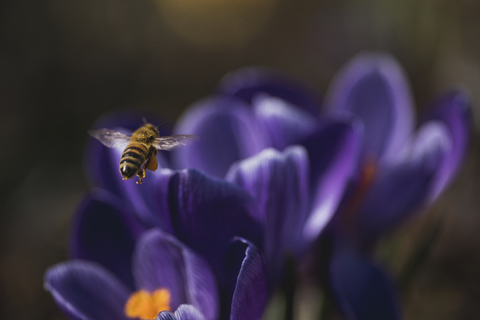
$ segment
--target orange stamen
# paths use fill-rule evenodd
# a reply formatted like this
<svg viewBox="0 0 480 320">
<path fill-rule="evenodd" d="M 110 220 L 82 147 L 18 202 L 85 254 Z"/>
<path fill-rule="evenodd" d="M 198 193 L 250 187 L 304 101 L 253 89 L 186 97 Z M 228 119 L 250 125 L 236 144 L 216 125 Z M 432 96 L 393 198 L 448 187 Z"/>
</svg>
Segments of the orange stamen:
<svg viewBox="0 0 480 320">
<path fill-rule="evenodd" d="M 355 218 L 357 212 L 370 188 L 375 180 L 376 179 L 378 167 L 376 161 L 371 157 L 366 159 L 366 161 L 362 169 L 360 178 L 349 200 L 343 210 L 343 219 L 350 222 L 350 223 L 354 223 Z"/>
<path fill-rule="evenodd" d="M 130 296 L 125 305 L 125 313 L 128 317 L 132 318 L 149 319 L 155 319 L 160 311 L 170 311 L 170 294 L 169 290 L 164 288 L 160 288 L 151 293 L 145 290 L 140 290 L 135 292 Z"/>
</svg>

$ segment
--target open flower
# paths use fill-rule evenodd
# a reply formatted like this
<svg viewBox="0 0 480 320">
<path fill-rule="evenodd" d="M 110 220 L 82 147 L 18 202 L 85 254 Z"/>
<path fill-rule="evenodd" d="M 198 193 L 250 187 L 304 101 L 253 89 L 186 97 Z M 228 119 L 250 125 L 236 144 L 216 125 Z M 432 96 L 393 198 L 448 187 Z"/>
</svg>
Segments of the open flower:
<svg viewBox="0 0 480 320">
<path fill-rule="evenodd" d="M 362 55 L 349 64 L 334 81 L 327 97 L 325 113 L 319 114 L 320 104 L 308 89 L 289 78 L 261 69 L 243 69 L 227 76 L 220 84 L 216 94 L 188 108 L 175 127 L 174 133 L 199 135 L 201 139 L 192 144 L 158 156 L 161 169 L 147 176 L 141 186 L 132 181 L 122 181 L 117 169 L 122 150 L 108 149 L 94 140 L 89 144 L 85 165 L 93 186 L 104 190 L 101 199 L 91 199 L 80 209 L 75 222 L 71 248 L 73 259 L 93 261 L 103 268 L 128 289 L 127 296 L 136 294 L 142 287 L 137 284 L 139 275 L 131 265 L 142 240 L 152 230 L 172 235 L 173 239 L 199 257 L 212 270 L 219 299 L 217 311 L 211 313 L 193 299 L 177 299 L 170 310 L 158 315 L 159 319 L 180 319 L 184 313 L 201 315 L 208 319 L 258 319 L 262 314 L 270 290 L 274 288 L 282 274 L 285 255 L 290 252 L 297 257 L 328 228 L 329 239 L 333 239 L 328 264 L 328 283 L 337 303 L 347 317 L 362 319 L 381 318 L 396 319 L 399 313 L 394 290 L 389 278 L 366 255 L 379 237 L 438 196 L 458 170 L 466 151 L 469 132 L 468 99 L 462 91 L 453 91 L 437 100 L 415 132 L 410 92 L 400 67 L 391 57 L 379 55 Z M 135 130 L 141 123 L 141 115 L 119 114 L 102 118 L 95 126 Z M 158 286 L 147 289 L 150 299 Z"/>
<path fill-rule="evenodd" d="M 118 201 L 107 193 L 96 191 L 94 196 L 88 196 L 79 210 L 76 223 L 77 229 L 73 234 L 72 249 L 73 260 L 51 267 L 45 275 L 45 286 L 52 294 L 56 302 L 70 319 L 154 319 L 159 312 L 178 309 L 174 316 L 182 320 L 183 304 L 190 304 L 200 319 L 219 319 L 221 310 L 218 288 L 214 274 L 205 259 L 170 235 L 156 228 L 147 231 L 135 218 L 133 214 L 118 206 Z M 242 319 L 248 314 L 252 319 L 260 319 L 267 298 L 266 279 L 263 261 L 257 249 L 247 241 L 238 238 L 230 240 L 230 250 L 231 258 L 228 272 L 235 274 L 232 292 L 227 300 L 231 303 L 230 316 L 221 318 Z"/>
<path fill-rule="evenodd" d="M 210 177 L 196 170 L 190 169 L 176 172 L 165 169 L 152 175 L 141 186 L 132 181 L 119 181 L 118 185 L 112 184 L 110 189 L 118 194 L 107 192 L 113 199 L 110 205 L 123 206 L 129 213 L 131 221 L 127 224 L 134 226 L 135 220 L 144 229 L 156 227 L 172 234 L 182 242 L 203 256 L 211 266 L 216 277 L 219 291 L 222 320 L 228 315 L 232 302 L 232 295 L 237 285 L 238 267 L 242 262 L 245 250 L 235 239 L 241 237 L 259 245 L 261 241 L 260 223 L 255 216 L 253 200 L 246 191 L 235 185 L 223 180 Z M 105 234 L 114 234 L 123 229 L 114 226 L 122 223 L 113 224 L 110 218 L 105 218 L 106 223 L 115 227 L 107 233 L 103 232 L 100 215 L 81 213 L 89 211 L 81 208 L 74 223 L 71 250 L 74 258 L 101 261 L 112 270 L 119 269 L 118 274 L 129 274 L 124 270 L 129 268 L 129 255 L 128 250 L 136 240 L 132 236 L 127 244 L 123 241 L 104 239 Z M 112 149 L 103 160 L 116 158 L 103 174 L 98 176 L 99 180 L 103 177 L 115 172 L 120 155 Z M 101 254 L 97 254 L 99 243 L 105 243 L 105 249 Z M 108 247 L 118 245 L 122 247 L 117 250 L 112 250 Z M 257 299 L 259 304 L 266 299 Z M 114 257 L 117 252 L 120 257 Z M 257 281 L 260 286 L 263 281 Z"/>
<path fill-rule="evenodd" d="M 147 177 L 142 185 L 137 185 L 132 181 L 122 181 L 118 171 L 118 164 L 123 150 L 108 149 L 93 139 L 88 146 L 85 167 L 93 186 L 107 191 L 111 199 L 106 208 L 104 198 L 102 212 L 109 212 L 113 206 L 134 213 L 134 217 L 111 218 L 96 214 L 84 214 L 92 210 L 85 207 L 81 208 L 73 227 L 71 250 L 73 258 L 94 261 L 103 265 L 135 291 L 135 276 L 131 273 L 130 262 L 136 241 L 144 231 L 155 227 L 171 234 L 203 257 L 211 267 L 216 279 L 220 300 L 220 318 L 224 319 L 234 314 L 235 298 L 232 293 L 237 291 L 238 265 L 244 260 L 245 250 L 232 243 L 232 238 L 241 237 L 259 248 L 265 258 L 266 269 L 265 276 L 269 291 L 277 285 L 281 275 L 286 254 L 291 252 L 297 258 L 318 237 L 332 217 L 357 162 L 359 133 L 354 124 L 341 121 L 322 120 L 317 113 L 318 102 L 301 86 L 291 80 L 270 74 L 264 70 L 246 69 L 229 76 L 221 84 L 221 93 L 205 102 L 193 106 L 187 110 L 175 130 L 186 134 L 194 132 L 202 138 L 190 146 L 180 148 L 171 154 L 158 154 L 161 169 Z M 100 119 L 95 126 L 134 131 L 141 123 L 142 114 L 121 113 Z M 247 309 L 255 317 L 262 313 L 266 298 L 265 279 L 260 279 L 258 292 Z M 174 171 L 167 168 L 182 168 L 192 166 L 199 169 Z M 289 146 L 301 141 L 303 146 Z"/>
<path fill-rule="evenodd" d="M 224 177 L 248 190 L 260 205 L 260 210 L 265 217 L 265 242 L 264 253 L 272 274 L 280 274 L 285 251 L 291 250 L 297 257 L 302 249 L 317 238 L 334 215 L 348 181 L 356 168 L 361 132 L 355 122 L 320 116 L 320 102 L 307 86 L 293 79 L 265 69 L 247 68 L 229 74 L 221 81 L 216 95 L 198 102 L 187 109 L 175 127 L 175 132 L 195 133 L 203 138 L 196 143 L 177 150 L 173 153 L 174 166 L 181 167 L 192 166 L 215 176 Z M 291 161 L 296 160 L 302 170 L 293 179 L 292 170 L 281 173 L 274 163 L 282 157 Z M 300 149 L 303 156 L 292 156 Z M 283 155 L 268 148 L 285 151 Z M 250 160 L 244 160 L 254 155 Z"/>
<path fill-rule="evenodd" d="M 135 246 L 133 253 L 131 270 L 134 280 L 134 287 L 130 287 L 129 279 L 123 279 L 118 277 L 110 270 L 95 262 L 84 260 L 74 260 L 51 267 L 47 272 L 45 278 L 45 286 L 52 294 L 55 300 L 62 310 L 72 319 L 128 319 L 133 318 L 154 319 L 159 312 L 174 310 L 182 304 L 190 304 L 197 308 L 207 319 L 216 319 L 218 315 L 218 298 L 216 285 L 214 277 L 207 263 L 199 256 L 172 237 L 155 228 L 142 234 Z M 98 243 L 100 247 L 106 243 Z M 123 227 L 129 228 L 128 224 Z"/>
<path fill-rule="evenodd" d="M 390 281 L 376 265 L 369 259 L 368 254 L 381 236 L 395 227 L 438 197 L 459 170 L 467 152 L 470 132 L 470 98 L 462 89 L 455 89 L 444 94 L 432 102 L 430 107 L 419 123 L 415 124 L 412 98 L 406 78 L 400 66 L 391 56 L 379 54 L 362 54 L 352 59 L 339 73 L 333 82 L 326 99 L 326 108 L 332 115 L 352 117 L 363 123 L 364 135 L 358 173 L 332 226 L 333 231 L 333 242 L 328 279 L 338 304 L 349 319 L 394 319 L 399 317 L 398 308 L 395 303 L 385 303 L 385 297 L 394 295 Z M 356 273 L 352 279 L 352 270 Z"/>
<path fill-rule="evenodd" d="M 173 234 L 186 244 L 205 254 L 216 269 L 213 255 L 207 251 L 223 252 L 217 248 L 229 237 L 220 238 L 213 246 L 205 241 L 202 235 L 193 241 L 194 232 L 219 233 L 213 230 L 236 230 L 227 236 L 240 236 L 255 243 L 265 256 L 271 287 L 279 279 L 286 253 L 291 252 L 297 257 L 323 230 L 334 214 L 357 163 L 360 132 L 354 123 L 321 118 L 318 114 L 319 103 L 308 90 L 293 80 L 261 69 L 243 69 L 226 77 L 221 83 L 217 94 L 187 109 L 175 128 L 175 133 L 196 134 L 202 138 L 190 145 L 179 148 L 164 156 L 159 154 L 160 165 L 164 168 L 177 168 L 192 167 L 200 170 L 173 171 L 164 169 L 148 176 L 140 186 L 128 181 L 122 181 L 117 168 L 122 150 L 108 149 L 93 140 L 87 155 L 87 171 L 94 185 L 116 194 L 139 216 L 141 221 L 148 227 L 158 227 Z M 95 126 L 134 129 L 141 124 L 141 117 L 121 114 L 101 119 Z M 199 221 L 198 228 L 182 232 L 183 228 L 195 226 L 191 221 Z M 218 211 L 218 217 L 205 219 L 203 215 Z M 203 226 L 204 221 L 208 221 L 209 226 Z M 293 145 L 300 142 L 304 147 Z"/>
<path fill-rule="evenodd" d="M 300 146 L 288 147 L 282 152 L 269 148 L 250 158 L 236 162 L 231 167 L 225 179 L 217 179 L 193 169 L 174 171 L 164 169 L 152 175 L 140 185 L 118 179 L 119 185 L 101 181 L 103 177 L 109 177 L 115 172 L 121 152 L 111 149 L 103 156 L 103 160 L 111 163 L 111 167 L 96 176 L 102 185 L 109 187 L 111 191 L 117 193 L 118 201 L 135 212 L 144 227 L 158 227 L 175 235 L 178 239 L 203 255 L 213 267 L 216 275 L 222 279 L 229 279 L 229 275 L 224 275 L 224 262 L 231 238 L 238 236 L 252 241 L 265 256 L 270 286 L 274 287 L 281 274 L 286 253 L 291 252 L 298 258 L 308 245 L 321 232 L 333 210 L 332 200 L 341 195 L 349 172 L 348 163 L 353 164 L 351 142 L 346 147 L 334 149 L 338 154 L 334 156 L 339 160 L 335 170 L 325 173 L 325 180 L 319 180 L 317 196 L 309 190 L 310 169 L 308 156 L 305 148 Z M 72 252 L 83 252 L 77 248 L 85 245 L 91 237 L 81 239 L 82 235 L 92 234 L 85 231 L 75 231 L 74 237 L 79 245 L 72 245 Z M 219 285 L 224 288 L 231 287 L 226 281 L 220 280 Z M 92 243 L 105 241 L 100 238 Z M 86 224 L 77 222 L 80 226 Z M 82 258 L 90 258 L 83 256 L 76 256 Z M 357 138 L 352 134 L 351 139 Z"/>
</svg>

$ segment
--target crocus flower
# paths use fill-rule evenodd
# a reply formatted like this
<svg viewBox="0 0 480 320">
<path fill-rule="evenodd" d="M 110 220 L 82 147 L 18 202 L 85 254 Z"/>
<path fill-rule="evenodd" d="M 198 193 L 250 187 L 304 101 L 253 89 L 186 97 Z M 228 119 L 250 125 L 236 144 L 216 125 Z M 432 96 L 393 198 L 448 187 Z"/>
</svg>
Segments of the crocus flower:
<svg viewBox="0 0 480 320">
<path fill-rule="evenodd" d="M 173 234 L 183 242 L 204 255 L 212 265 L 217 275 L 222 275 L 223 256 L 232 237 L 239 236 L 250 240 L 257 245 L 265 256 L 269 274 L 269 283 L 273 287 L 282 273 L 283 261 L 287 252 L 299 253 L 304 250 L 308 242 L 316 237 L 328 220 L 323 217 L 331 213 L 331 203 L 324 203 L 310 196 L 309 187 L 310 168 L 306 149 L 299 146 L 292 146 L 282 152 L 269 148 L 250 158 L 233 163 L 225 179 L 217 179 L 193 169 L 183 170 L 177 172 L 165 169 L 149 176 L 142 185 L 137 185 L 132 181 L 123 181 L 117 176 L 118 185 L 108 181 L 102 182 L 103 177 L 111 177 L 116 173 L 121 151 L 112 149 L 98 158 L 111 164 L 95 176 L 98 182 L 125 200 L 121 200 L 137 214 L 145 227 L 155 226 Z M 344 167 L 325 176 L 325 180 L 335 180 L 328 191 L 338 197 L 341 193 L 347 177 L 349 163 L 353 165 L 351 144 L 347 144 L 340 159 L 345 158 Z M 319 189 L 328 187 L 326 181 L 321 181 Z M 353 133 L 351 139 L 355 139 Z M 329 198 L 328 192 L 325 198 Z"/>
<path fill-rule="evenodd" d="M 416 208 L 434 200 L 448 184 L 458 170 L 466 154 L 470 129 L 470 103 L 468 95 L 462 90 L 452 90 L 444 94 L 432 103 L 427 113 L 420 122 L 416 131 L 411 94 L 404 73 L 396 61 L 391 56 L 376 54 L 364 54 L 353 58 L 336 77 L 327 96 L 326 109 L 335 114 L 349 114 L 362 122 L 364 127 L 363 154 L 360 159 L 362 168 L 373 166 L 375 176 L 369 191 L 359 210 L 355 233 L 364 245 L 375 240 L 381 233 L 388 230 L 403 220 Z"/>
<path fill-rule="evenodd" d="M 437 198 L 453 178 L 461 166 L 467 152 L 470 130 L 470 98 L 462 89 L 454 89 L 442 95 L 434 101 L 419 122 L 415 125 L 412 97 L 405 75 L 398 63 L 391 56 L 380 54 L 361 54 L 350 61 L 339 73 L 334 80 L 326 98 L 326 108 L 331 114 L 351 117 L 362 122 L 364 129 L 364 139 L 358 165 L 359 170 L 351 189 L 332 224 L 333 242 L 328 278 L 337 303 L 348 319 L 395 319 L 400 317 L 397 304 L 384 298 L 395 295 L 388 276 L 367 257 L 381 235 L 391 230 Z"/>
<path fill-rule="evenodd" d="M 239 267 L 228 267 L 231 263 L 245 267 L 245 249 L 232 239 L 241 238 L 264 255 L 266 270 L 257 275 L 261 279 L 257 304 L 248 304 L 256 318 L 261 314 L 268 293 L 281 275 L 284 256 L 290 250 L 297 258 L 324 230 L 329 222 L 333 241 L 329 267 L 330 287 L 338 304 L 348 318 L 398 318 L 398 306 L 390 279 L 364 254 L 380 236 L 410 215 L 413 210 L 434 200 L 453 177 L 465 153 L 468 137 L 468 100 L 461 91 L 452 92 L 439 99 L 414 133 L 410 93 L 401 69 L 391 57 L 366 55 L 356 59 L 336 78 L 327 96 L 326 113 L 319 114 L 320 104 L 308 89 L 289 78 L 260 69 L 244 69 L 229 75 L 221 82 L 215 95 L 191 106 L 175 126 L 174 133 L 199 135 L 202 139 L 190 145 L 158 156 L 161 169 L 146 176 L 143 186 L 120 179 L 118 164 L 122 150 L 105 148 L 95 141 L 91 143 L 87 152 L 86 168 L 93 186 L 106 190 L 115 198 L 114 203 L 132 214 L 139 221 L 118 223 L 111 228 L 111 234 L 135 234 L 126 243 L 118 242 L 118 250 L 109 250 L 114 241 L 106 241 L 95 219 L 81 219 L 75 223 L 72 250 L 73 258 L 95 261 L 111 272 L 134 292 L 136 279 L 129 265 L 136 243 L 148 229 L 155 228 L 172 235 L 206 261 L 215 274 L 220 300 L 219 318 L 234 317 L 242 299 L 237 297 Z M 134 131 L 141 123 L 141 116 L 123 115 L 106 116 L 95 126 Z M 164 317 L 180 317 L 176 314 L 163 313 Z M 110 243 L 103 248 L 97 248 L 100 243 Z M 193 302 L 185 301 L 202 312 Z M 98 238 L 91 239 L 92 229 Z"/>
<path fill-rule="evenodd" d="M 157 227 L 174 235 L 181 241 L 204 256 L 212 267 L 217 278 L 222 301 L 221 306 L 228 311 L 230 305 L 231 293 L 234 289 L 238 272 L 232 270 L 225 264 L 235 264 L 236 254 L 231 242 L 234 237 L 241 237 L 260 245 L 261 241 L 260 223 L 255 215 L 253 201 L 246 191 L 235 185 L 223 180 L 213 178 L 193 169 L 183 170 L 177 172 L 166 169 L 161 170 L 147 177 L 142 185 L 136 185 L 134 181 L 126 181 L 116 178 L 118 183 L 103 180 L 116 175 L 121 151 L 109 149 L 103 154 L 97 154 L 100 159 L 99 163 L 108 162 L 110 166 L 101 164 L 98 168 L 104 169 L 94 176 L 110 193 L 115 194 L 116 203 L 129 209 L 145 228 Z M 90 223 L 87 218 L 74 222 L 74 227 L 72 251 L 75 257 L 99 260 L 99 255 L 85 257 L 82 252 L 94 253 L 97 247 L 96 242 L 105 242 L 102 238 L 88 242 L 91 227 L 95 229 L 99 224 L 94 216 L 94 221 Z M 121 259 L 123 263 L 114 267 L 128 268 L 128 256 Z M 111 251 L 104 254 L 111 261 Z M 99 160 L 95 157 L 90 160 L 94 163 Z M 91 166 L 92 172 L 98 167 Z"/>
<path fill-rule="evenodd" d="M 175 150 L 172 155 L 174 168 L 194 167 L 214 176 L 223 177 L 240 185 L 249 191 L 261 207 L 260 211 L 266 212 L 265 228 L 266 240 L 265 254 L 268 265 L 282 265 L 277 259 L 282 259 L 285 250 L 281 247 L 275 247 L 273 243 L 300 243 L 292 250 L 297 256 L 301 249 L 317 238 L 334 214 L 340 201 L 349 178 L 353 173 L 357 161 L 361 132 L 355 122 L 320 116 L 320 103 L 309 87 L 292 78 L 265 69 L 245 68 L 227 75 L 220 83 L 216 94 L 193 105 L 186 110 L 174 128 L 175 133 L 196 134 L 202 138 L 197 143 Z M 275 159 L 280 154 L 271 150 L 286 151 L 290 158 L 293 145 L 303 145 L 302 152 L 307 152 L 300 157 L 305 164 L 298 162 L 302 168 L 300 184 L 290 183 L 290 173 L 275 174 Z M 268 174 L 275 178 L 269 184 L 260 182 Z M 296 202 L 295 206 L 286 204 L 290 201 Z M 282 195 L 269 197 L 265 194 Z M 255 160 L 244 160 L 250 157 Z M 300 223 L 301 231 L 297 230 Z M 301 196 L 297 196 L 300 189 Z"/>
<path fill-rule="evenodd" d="M 51 292 L 55 300 L 62 310 L 72 319 L 127 319 L 131 318 L 154 319 L 160 311 L 167 311 L 174 310 L 182 304 L 191 304 L 199 310 L 208 319 L 216 319 L 218 311 L 218 296 L 214 277 L 207 263 L 199 256 L 172 237 L 165 234 L 156 228 L 142 234 L 136 245 L 133 253 L 132 272 L 134 276 L 135 286 L 134 290 L 109 270 L 97 263 L 84 260 L 74 260 L 52 267 L 47 271 L 45 279 L 46 288 Z M 98 246 L 103 246 L 107 243 L 98 243 Z"/>
<path fill-rule="evenodd" d="M 224 319 L 235 312 L 232 292 L 236 291 L 238 270 L 227 265 L 242 261 L 239 254 L 232 255 L 232 237 L 242 237 L 258 247 L 265 257 L 267 282 L 270 291 L 276 285 L 282 273 L 285 256 L 290 251 L 298 258 L 309 244 L 316 239 L 333 215 L 356 163 L 359 135 L 356 125 L 339 121 L 322 120 L 317 113 L 318 102 L 309 95 L 307 90 L 293 81 L 270 74 L 264 70 L 246 69 L 230 76 L 221 83 L 221 93 L 188 109 L 174 131 L 186 134 L 194 132 L 202 138 L 188 147 L 178 148 L 172 155 L 162 153 L 158 155 L 160 169 L 154 174 L 148 174 L 141 186 L 131 181 L 122 181 L 117 169 L 122 150 L 106 148 L 93 139 L 88 146 L 85 167 L 93 186 L 107 191 L 113 195 L 116 205 L 134 213 L 140 222 L 139 234 L 150 228 L 158 228 L 173 235 L 204 258 L 211 267 L 216 277 L 220 299 L 220 317 Z M 107 240 L 100 226 L 104 226 L 113 234 L 119 233 L 125 236 L 124 223 L 113 223 L 107 219 L 101 224 L 97 215 L 92 215 L 92 221 L 82 217 L 75 221 L 71 247 L 73 258 L 94 261 L 101 264 L 134 289 L 135 278 L 130 269 L 130 261 L 135 241 Z M 142 115 L 124 113 L 102 118 L 94 125 L 130 132 L 140 127 Z M 266 290 L 261 279 L 255 301 L 246 309 L 260 315 L 266 299 Z M 165 168 L 182 168 L 192 166 L 199 169 L 173 171 Z M 303 141 L 303 147 L 290 145 Z"/>
<path fill-rule="evenodd" d="M 240 220 L 247 222 L 237 223 L 237 234 L 255 243 L 265 255 L 272 288 L 282 272 L 283 260 L 286 252 L 291 251 L 297 257 L 320 234 L 335 212 L 357 161 L 359 133 L 354 123 L 321 118 L 318 114 L 319 103 L 308 90 L 294 80 L 260 69 L 243 69 L 226 77 L 221 83 L 217 94 L 188 108 L 174 129 L 174 133 L 195 134 L 202 138 L 198 141 L 172 151 L 170 158 L 159 156 L 160 166 L 174 168 L 194 167 L 201 171 L 182 171 L 175 173 L 168 170 L 148 175 L 141 186 L 122 180 L 117 171 L 121 150 L 107 149 L 95 141 L 90 147 L 87 158 L 88 172 L 94 185 L 110 191 L 125 200 L 148 227 L 157 226 L 175 235 L 183 242 L 199 251 L 207 250 L 209 245 L 198 248 L 202 242 L 189 239 L 190 235 L 180 233 L 184 225 L 189 226 L 198 219 L 194 216 L 179 222 L 179 209 L 187 208 L 201 217 L 203 212 L 190 205 L 184 207 L 175 205 L 179 196 L 202 200 L 211 198 L 210 190 L 228 190 L 243 200 L 233 203 L 227 201 L 229 208 L 244 208 L 237 203 L 249 203 Z M 141 124 L 141 116 L 136 117 L 136 124 L 131 124 L 134 117 L 118 115 L 103 119 L 94 126 L 134 129 Z M 158 201 L 158 192 L 170 193 L 168 201 Z M 178 180 L 187 186 L 180 185 L 180 192 L 173 189 Z M 239 231 L 243 224 L 248 225 L 249 232 Z M 296 143 L 302 143 L 303 147 L 291 147 Z M 197 207 L 204 208 L 204 202 L 198 202 Z M 171 180 L 160 178 L 173 176 Z M 224 179 L 215 180 L 211 176 Z M 208 249 L 218 253 L 218 249 Z"/>
<path fill-rule="evenodd" d="M 157 315 L 161 319 L 220 319 L 219 295 L 215 277 L 209 265 L 204 258 L 180 242 L 175 238 L 157 228 L 146 230 L 133 214 L 118 206 L 118 199 L 103 191 L 97 191 L 85 199 L 79 210 L 76 223 L 77 229 L 73 234 L 72 253 L 75 259 L 52 267 L 47 271 L 45 278 L 45 286 L 52 294 L 55 300 L 64 313 L 71 319 L 129 319 L 133 318 L 154 319 Z M 256 247 L 247 241 L 238 238 L 231 241 L 231 271 L 236 273 L 234 289 L 229 300 L 232 304 L 229 319 L 260 319 L 266 300 L 266 281 L 263 262 Z M 178 309 L 174 314 L 166 312 Z"/>
</svg>

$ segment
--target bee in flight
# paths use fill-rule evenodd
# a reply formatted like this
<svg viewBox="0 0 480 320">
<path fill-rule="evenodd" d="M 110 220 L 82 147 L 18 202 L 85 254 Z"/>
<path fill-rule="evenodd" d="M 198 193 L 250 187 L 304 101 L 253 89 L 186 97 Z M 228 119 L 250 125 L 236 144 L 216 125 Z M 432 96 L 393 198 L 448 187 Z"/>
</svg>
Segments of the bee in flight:
<svg viewBox="0 0 480 320">
<path fill-rule="evenodd" d="M 136 174 L 139 178 L 136 184 L 141 184 L 147 169 L 154 171 L 158 168 L 157 156 L 157 150 L 170 150 L 178 146 L 185 145 L 190 141 L 199 138 L 195 135 L 182 135 L 160 136 L 157 127 L 144 121 L 146 123 L 130 135 L 132 136 L 110 129 L 101 129 L 88 131 L 89 134 L 98 140 L 107 147 L 112 148 L 121 148 L 126 147 L 121 157 L 119 170 L 124 180 L 132 178 Z"/>
</svg>

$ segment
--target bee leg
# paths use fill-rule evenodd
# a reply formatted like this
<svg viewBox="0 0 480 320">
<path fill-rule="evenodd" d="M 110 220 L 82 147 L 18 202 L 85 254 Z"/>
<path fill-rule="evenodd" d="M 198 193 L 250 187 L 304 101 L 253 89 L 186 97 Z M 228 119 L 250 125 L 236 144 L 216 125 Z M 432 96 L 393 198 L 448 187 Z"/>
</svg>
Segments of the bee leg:
<svg viewBox="0 0 480 320">
<path fill-rule="evenodd" d="M 138 171 L 137 174 L 139 178 L 139 179 L 136 184 L 142 184 L 142 181 L 145 176 L 146 170 L 148 169 L 154 171 L 157 169 L 158 164 L 155 154 L 156 156 L 156 149 L 154 149 L 149 152 L 143 165 Z M 152 161 L 152 157 L 153 159 L 155 161 Z"/>
<path fill-rule="evenodd" d="M 136 183 L 137 184 L 142 184 L 142 181 L 145 176 L 145 170 L 143 167 L 141 170 L 140 168 L 138 172 L 137 173 L 137 177 L 138 175 L 139 179 Z"/>
</svg>

